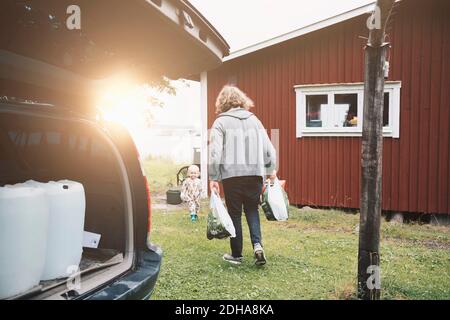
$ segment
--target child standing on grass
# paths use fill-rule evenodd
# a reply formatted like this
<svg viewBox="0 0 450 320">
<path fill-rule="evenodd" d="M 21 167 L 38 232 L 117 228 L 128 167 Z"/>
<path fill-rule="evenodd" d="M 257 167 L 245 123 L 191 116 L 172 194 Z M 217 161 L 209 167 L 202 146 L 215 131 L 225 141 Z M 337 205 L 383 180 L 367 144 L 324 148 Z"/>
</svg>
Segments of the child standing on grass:
<svg viewBox="0 0 450 320">
<path fill-rule="evenodd" d="M 195 165 L 191 165 L 188 169 L 187 177 L 184 181 L 182 186 L 181 195 L 181 199 L 187 203 L 189 208 L 190 213 L 191 221 L 198 221 L 198 213 L 200 205 L 200 197 L 202 192 L 202 188 L 201 181 L 199 178 L 200 172 L 199 167 Z"/>
</svg>

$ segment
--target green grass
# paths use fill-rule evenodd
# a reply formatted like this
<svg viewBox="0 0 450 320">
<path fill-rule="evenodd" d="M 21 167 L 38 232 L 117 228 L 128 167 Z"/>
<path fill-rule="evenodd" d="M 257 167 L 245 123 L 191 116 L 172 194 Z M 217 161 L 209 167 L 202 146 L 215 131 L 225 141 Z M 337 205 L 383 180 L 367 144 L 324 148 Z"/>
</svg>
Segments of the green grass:
<svg viewBox="0 0 450 320">
<path fill-rule="evenodd" d="M 144 170 L 148 179 L 151 193 L 165 193 L 169 189 L 176 186 L 177 181 L 176 176 L 180 169 L 189 164 L 176 164 L 169 159 L 163 158 L 147 158 L 144 162 Z"/>
<path fill-rule="evenodd" d="M 161 271 L 152 299 L 355 299 L 358 237 L 356 228 L 359 223 L 359 216 L 332 210 L 301 210 L 292 207 L 289 222 L 268 222 L 261 213 L 262 232 L 268 264 L 260 268 L 254 266 L 248 230 L 244 221 L 244 264 L 233 267 L 222 260 L 222 254 L 229 251 L 229 240 L 206 240 L 206 229 L 207 201 L 200 212 L 200 220 L 195 223 L 190 223 L 187 210 L 153 210 L 152 242 L 162 246 L 164 254 Z M 381 257 L 382 299 L 450 299 L 450 228 L 424 225 L 393 225 L 382 221 Z M 152 171 L 166 176 L 175 166 L 171 169 Z M 151 173 L 154 163 L 147 163 Z"/>
</svg>

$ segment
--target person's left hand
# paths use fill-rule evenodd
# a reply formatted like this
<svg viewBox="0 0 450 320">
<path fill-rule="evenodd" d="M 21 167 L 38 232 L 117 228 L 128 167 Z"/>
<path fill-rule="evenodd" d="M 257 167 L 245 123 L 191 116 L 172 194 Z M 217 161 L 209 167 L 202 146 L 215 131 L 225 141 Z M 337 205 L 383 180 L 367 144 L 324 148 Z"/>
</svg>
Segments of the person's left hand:
<svg viewBox="0 0 450 320">
<path fill-rule="evenodd" d="M 215 193 L 220 194 L 220 186 L 218 181 L 210 181 L 210 187 L 211 193 L 213 192 L 217 192 Z"/>
</svg>

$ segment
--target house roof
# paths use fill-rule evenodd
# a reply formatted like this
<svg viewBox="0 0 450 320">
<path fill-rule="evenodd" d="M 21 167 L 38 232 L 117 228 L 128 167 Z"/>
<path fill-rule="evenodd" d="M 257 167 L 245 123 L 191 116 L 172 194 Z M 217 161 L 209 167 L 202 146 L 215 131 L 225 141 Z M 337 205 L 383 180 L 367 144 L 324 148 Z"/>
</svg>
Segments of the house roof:
<svg viewBox="0 0 450 320">
<path fill-rule="evenodd" d="M 325 28 L 330 26 L 353 18 L 361 15 L 371 13 L 374 8 L 375 2 L 371 3 L 343 13 L 312 24 L 264 41 L 258 43 L 238 50 L 233 52 L 228 56 L 223 59 L 224 62 L 229 61 L 256 51 L 275 45 L 300 36 Z"/>
</svg>

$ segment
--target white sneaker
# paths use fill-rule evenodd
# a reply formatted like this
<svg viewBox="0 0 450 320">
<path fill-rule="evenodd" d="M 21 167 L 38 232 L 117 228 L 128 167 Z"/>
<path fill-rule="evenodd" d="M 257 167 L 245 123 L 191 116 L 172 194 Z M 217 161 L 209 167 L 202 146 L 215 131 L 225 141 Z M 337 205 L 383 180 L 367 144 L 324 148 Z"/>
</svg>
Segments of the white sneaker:
<svg viewBox="0 0 450 320">
<path fill-rule="evenodd" d="M 255 265 L 259 265 L 258 266 L 266 264 L 267 261 L 266 260 L 263 248 L 260 243 L 256 243 L 255 245 L 254 243 L 254 249 Z"/>
</svg>

